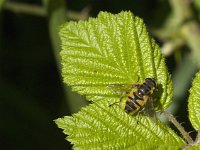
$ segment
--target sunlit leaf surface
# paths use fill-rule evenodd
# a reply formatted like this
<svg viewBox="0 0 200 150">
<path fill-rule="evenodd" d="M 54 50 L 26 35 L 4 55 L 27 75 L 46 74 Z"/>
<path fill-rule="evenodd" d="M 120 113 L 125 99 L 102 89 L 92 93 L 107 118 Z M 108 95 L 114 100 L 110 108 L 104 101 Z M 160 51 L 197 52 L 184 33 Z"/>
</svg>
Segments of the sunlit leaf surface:
<svg viewBox="0 0 200 150">
<path fill-rule="evenodd" d="M 62 75 L 64 79 L 64 82 L 71 86 L 73 90 L 81 94 L 86 95 L 87 99 L 94 101 L 102 100 L 111 102 L 118 101 L 121 95 L 109 88 L 106 88 L 110 85 L 123 85 L 127 84 L 129 85 L 143 82 L 145 78 L 156 78 L 158 85 L 158 89 L 154 96 L 154 107 L 158 110 L 162 110 L 168 106 L 172 99 L 172 83 L 168 72 L 166 68 L 165 61 L 160 52 L 159 48 L 149 36 L 142 19 L 135 16 L 130 12 L 122 12 L 116 15 L 110 14 L 112 13 L 101 12 L 96 19 L 91 17 L 88 21 L 68 22 L 61 26 L 60 35 L 62 43 L 62 49 L 61 53 L 62 59 Z"/>
<path fill-rule="evenodd" d="M 194 79 L 192 83 L 192 86 L 190 90 L 189 103 L 188 102 L 189 114 L 189 118 L 193 126 L 196 130 L 200 131 L 200 72 L 198 73 L 197 73 L 195 78 Z"/>
<path fill-rule="evenodd" d="M 94 103 L 82 109 L 79 113 L 75 114 L 71 117 L 67 116 L 67 117 L 57 119 L 56 123 L 58 127 L 63 129 L 65 134 L 70 135 L 66 138 L 74 145 L 75 150 L 76 149 L 135 149 L 141 150 L 142 149 L 170 149 L 174 150 L 178 149 L 186 143 L 168 127 L 162 123 L 158 121 L 154 121 L 145 116 L 140 115 L 136 117 L 133 117 L 127 114 L 121 109 L 116 105 L 107 108 L 107 105 L 102 103 Z"/>
</svg>

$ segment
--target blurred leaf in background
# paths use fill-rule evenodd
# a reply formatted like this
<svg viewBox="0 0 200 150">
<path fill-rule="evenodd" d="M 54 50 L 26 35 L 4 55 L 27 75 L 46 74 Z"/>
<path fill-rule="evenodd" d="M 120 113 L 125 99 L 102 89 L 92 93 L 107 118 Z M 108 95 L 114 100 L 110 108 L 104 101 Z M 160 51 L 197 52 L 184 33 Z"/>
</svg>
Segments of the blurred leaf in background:
<svg viewBox="0 0 200 150">
<path fill-rule="evenodd" d="M 2 10 L 4 2 L 6 1 L 4 0 L 0 0 L 0 12 Z"/>
</svg>

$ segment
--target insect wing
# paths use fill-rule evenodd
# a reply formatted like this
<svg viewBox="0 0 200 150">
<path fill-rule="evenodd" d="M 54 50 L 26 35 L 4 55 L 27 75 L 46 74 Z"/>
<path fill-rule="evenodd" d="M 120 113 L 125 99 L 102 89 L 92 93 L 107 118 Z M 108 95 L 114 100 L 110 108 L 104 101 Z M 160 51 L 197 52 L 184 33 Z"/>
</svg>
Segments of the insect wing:
<svg viewBox="0 0 200 150">
<path fill-rule="evenodd" d="M 131 90 L 132 84 L 111 84 L 107 86 L 107 89 L 112 91 L 114 94 L 119 95 L 121 96 L 126 94 Z"/>
<path fill-rule="evenodd" d="M 152 118 L 156 119 L 156 113 L 154 108 L 152 96 L 149 96 L 149 98 L 145 106 L 145 109 L 144 110 L 146 115 Z"/>
</svg>

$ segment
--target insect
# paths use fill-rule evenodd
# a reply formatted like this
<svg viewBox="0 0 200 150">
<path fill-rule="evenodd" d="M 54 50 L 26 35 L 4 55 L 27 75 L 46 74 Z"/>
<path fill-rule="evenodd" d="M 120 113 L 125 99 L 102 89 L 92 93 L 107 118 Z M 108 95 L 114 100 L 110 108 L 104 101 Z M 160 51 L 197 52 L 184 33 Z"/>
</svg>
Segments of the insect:
<svg viewBox="0 0 200 150">
<path fill-rule="evenodd" d="M 142 112 L 144 109 L 148 107 L 148 114 L 151 116 L 155 115 L 154 114 L 152 98 L 152 95 L 157 86 L 156 82 L 154 78 L 146 78 L 142 84 L 133 84 L 130 90 L 130 92 L 126 93 L 125 97 L 124 94 L 120 99 L 120 101 L 121 103 L 123 99 L 124 101 L 124 108 L 126 112 L 127 113 L 132 115 L 138 112 Z M 120 103 L 118 102 L 117 102 L 113 104 Z M 112 103 L 110 106 L 113 105 Z"/>
<path fill-rule="evenodd" d="M 144 110 L 146 104 L 149 103 L 152 107 L 152 95 L 157 86 L 156 82 L 154 78 L 146 78 L 144 82 L 141 84 L 133 84 L 131 91 L 130 91 L 126 100 L 125 107 L 125 111 L 129 114 L 133 114 L 137 112 L 140 112 Z"/>
</svg>

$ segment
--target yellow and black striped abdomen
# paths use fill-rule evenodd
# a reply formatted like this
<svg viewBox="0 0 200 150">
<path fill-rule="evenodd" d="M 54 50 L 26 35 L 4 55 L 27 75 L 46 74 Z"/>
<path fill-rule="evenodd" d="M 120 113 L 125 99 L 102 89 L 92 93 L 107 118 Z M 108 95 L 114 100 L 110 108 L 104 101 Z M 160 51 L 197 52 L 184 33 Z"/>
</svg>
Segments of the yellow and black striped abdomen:
<svg viewBox="0 0 200 150">
<path fill-rule="evenodd" d="M 128 100 L 126 102 L 125 107 L 125 111 L 129 114 L 134 114 L 134 113 L 139 111 L 139 110 L 143 109 L 143 107 L 146 103 L 148 99 L 149 98 L 145 96 L 143 99 L 139 99 L 135 97 L 132 97 L 128 96 Z"/>
<path fill-rule="evenodd" d="M 133 84 L 132 88 L 127 97 L 125 105 L 125 111 L 129 114 L 133 114 L 138 111 L 143 110 L 148 100 L 149 101 L 151 98 L 152 94 L 156 87 L 156 83 L 154 78 L 146 78 L 144 82 L 141 84 Z"/>
</svg>

